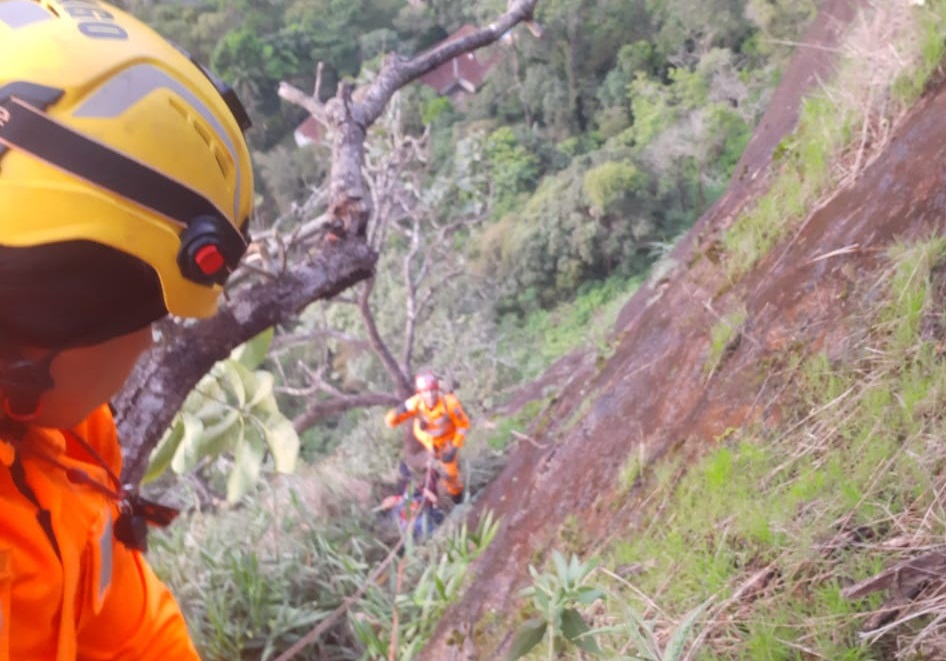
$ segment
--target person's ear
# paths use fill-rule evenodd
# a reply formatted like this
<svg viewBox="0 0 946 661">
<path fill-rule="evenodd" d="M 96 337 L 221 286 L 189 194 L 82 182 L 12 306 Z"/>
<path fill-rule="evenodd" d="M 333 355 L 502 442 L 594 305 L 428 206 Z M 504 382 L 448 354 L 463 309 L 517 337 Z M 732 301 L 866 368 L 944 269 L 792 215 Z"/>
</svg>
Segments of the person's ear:
<svg viewBox="0 0 946 661">
<path fill-rule="evenodd" d="M 50 373 L 50 363 L 57 352 L 45 352 L 44 356 L 37 360 L 21 356 L 11 358 L 7 357 L 0 364 L 0 406 L 4 415 L 10 419 L 19 422 L 30 422 L 36 419 L 40 413 L 42 395 L 53 387 L 54 383 Z"/>
<path fill-rule="evenodd" d="M 33 402 L 27 402 L 23 400 L 13 403 L 10 398 L 4 395 L 2 401 L 2 411 L 4 416 L 16 422 L 28 423 L 36 420 L 39 416 L 41 409 L 41 401 L 38 396 Z"/>
</svg>

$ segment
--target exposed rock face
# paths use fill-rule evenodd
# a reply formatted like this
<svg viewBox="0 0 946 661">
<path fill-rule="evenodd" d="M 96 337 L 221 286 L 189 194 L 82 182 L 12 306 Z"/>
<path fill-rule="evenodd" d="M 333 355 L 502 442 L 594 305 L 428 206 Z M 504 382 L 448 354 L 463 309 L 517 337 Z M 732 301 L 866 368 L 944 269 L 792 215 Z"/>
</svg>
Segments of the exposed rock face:
<svg viewBox="0 0 946 661">
<path fill-rule="evenodd" d="M 487 650 L 473 631 L 483 619 L 514 611 L 517 589 L 525 585 L 528 565 L 552 541 L 568 515 L 579 515 L 592 537 L 603 538 L 633 520 L 616 520 L 612 510 L 595 506 L 607 500 L 626 457 L 642 443 L 648 460 L 719 437 L 747 422 L 777 422 L 779 415 L 776 395 L 780 385 L 764 373 L 765 361 L 790 346 L 814 347 L 840 356 L 857 331 L 856 302 L 847 297 L 853 286 L 872 276 L 880 262 L 875 258 L 895 241 L 942 233 L 946 211 L 946 170 L 935 165 L 946 160 L 946 85 L 929 91 L 873 161 L 848 186 L 835 192 L 742 280 L 732 286 L 712 256 L 712 246 L 748 201 L 766 190 L 768 165 L 775 146 L 794 128 L 801 99 L 832 65 L 828 56 L 859 4 L 853 0 L 828 0 L 803 41 L 815 47 L 798 49 L 736 171 L 728 192 L 704 215 L 672 255 L 679 267 L 662 280 L 643 287 L 628 303 L 615 326 L 615 353 L 607 359 L 578 355 L 567 357 L 550 421 L 541 431 L 552 443 L 521 443 L 501 476 L 480 496 L 477 511 L 492 510 L 504 519 L 500 532 L 476 565 L 467 595 L 448 611 L 422 658 L 428 661 L 502 658 L 506 641 L 491 635 Z M 705 370 L 712 326 L 738 305 L 745 310 L 745 319 L 727 348 L 721 365 L 708 376 Z"/>
</svg>

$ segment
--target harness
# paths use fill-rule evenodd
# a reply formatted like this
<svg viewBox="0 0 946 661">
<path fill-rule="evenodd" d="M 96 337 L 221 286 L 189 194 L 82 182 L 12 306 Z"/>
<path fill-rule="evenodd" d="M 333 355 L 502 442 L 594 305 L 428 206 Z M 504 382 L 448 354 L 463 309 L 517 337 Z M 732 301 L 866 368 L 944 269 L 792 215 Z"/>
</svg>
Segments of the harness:
<svg viewBox="0 0 946 661">
<path fill-rule="evenodd" d="M 456 429 L 456 427 L 448 413 L 446 397 L 439 397 L 433 408 L 428 408 L 424 402 L 420 401 L 418 407 L 418 412 L 422 417 L 425 424 L 423 431 L 436 440 L 442 440 L 453 435 Z"/>
<path fill-rule="evenodd" d="M 27 445 L 23 440 L 26 432 L 25 426 L 6 419 L 4 426 L 9 433 L 7 437 L 13 439 L 14 457 L 9 469 L 14 486 L 37 510 L 36 518 L 58 559 L 62 561 L 61 552 L 52 524 L 51 514 L 42 504 L 28 481 L 22 460 L 24 456 L 36 459 L 63 471 L 70 482 L 86 486 L 117 503 L 119 515 L 114 524 L 114 534 L 116 539 L 130 549 L 142 552 L 147 551 L 147 533 L 149 524 L 161 527 L 169 525 L 179 514 L 179 510 L 152 502 L 141 497 L 136 489 L 121 485 L 120 480 L 92 445 L 80 436 L 69 430 L 62 430 L 68 439 L 75 443 L 96 463 L 103 468 L 113 486 L 102 484 L 82 469 L 65 465 L 56 458 Z"/>
</svg>

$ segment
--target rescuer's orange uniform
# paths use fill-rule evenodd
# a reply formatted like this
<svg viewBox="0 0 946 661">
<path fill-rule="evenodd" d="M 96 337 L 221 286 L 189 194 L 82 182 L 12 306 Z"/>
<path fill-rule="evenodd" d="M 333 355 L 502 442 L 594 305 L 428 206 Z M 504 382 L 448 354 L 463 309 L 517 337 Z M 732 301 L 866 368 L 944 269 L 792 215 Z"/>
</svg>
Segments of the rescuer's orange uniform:
<svg viewBox="0 0 946 661">
<path fill-rule="evenodd" d="M 444 483 L 450 496 L 459 497 L 463 491 L 463 484 L 459 474 L 458 459 L 456 450 L 444 451 L 451 446 L 457 450 L 463 446 L 470 422 L 457 397 L 451 393 L 438 394 L 436 401 L 431 407 L 425 402 L 423 394 L 419 393 L 409 398 L 396 408 L 388 412 L 385 419 L 388 426 L 393 427 L 409 419 L 414 418 L 413 432 L 416 439 L 440 461 L 444 474 Z"/>
<path fill-rule="evenodd" d="M 14 445 L 0 440 L 0 500 L 3 512 L 0 521 L 0 661 L 159 661 L 199 660 L 176 602 L 138 551 L 131 551 L 113 537 L 113 526 L 117 516 L 117 502 L 85 483 L 86 477 L 111 489 L 108 473 L 72 439 L 78 435 L 97 451 L 115 475 L 120 474 L 121 454 L 113 418 L 107 406 L 101 406 L 71 433 L 48 429 L 29 428 L 18 453 Z M 43 510 L 48 511 L 52 540 L 38 517 L 40 508 L 18 488 L 13 479 L 14 463 L 22 465 L 28 487 Z M 71 471 L 85 474 L 78 479 Z"/>
<path fill-rule="evenodd" d="M 145 548 L 145 521 L 157 523 L 171 515 L 119 485 L 121 453 L 112 416 L 103 403 L 113 398 L 152 339 L 151 325 L 170 314 L 185 318 L 208 318 L 215 313 L 223 287 L 245 252 L 254 198 L 253 169 L 245 134 L 250 118 L 231 87 L 135 17 L 100 0 L 0 1 L 0 379 L 0 661 L 194 661 L 198 659 L 177 605 L 135 548 Z"/>
</svg>

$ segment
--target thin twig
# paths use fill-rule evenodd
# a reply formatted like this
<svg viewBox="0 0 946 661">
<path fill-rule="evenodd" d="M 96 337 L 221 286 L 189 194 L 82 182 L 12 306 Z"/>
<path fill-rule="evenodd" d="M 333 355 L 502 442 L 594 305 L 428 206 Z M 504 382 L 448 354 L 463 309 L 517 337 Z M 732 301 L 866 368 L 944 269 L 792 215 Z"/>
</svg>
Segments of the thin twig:
<svg viewBox="0 0 946 661">
<path fill-rule="evenodd" d="M 327 618 L 323 620 L 309 632 L 276 659 L 274 661 L 290 661 L 307 646 L 315 641 L 323 634 L 355 603 L 364 595 L 370 586 L 374 584 L 383 571 L 389 566 L 404 545 L 404 538 L 402 537 L 385 558 L 375 569 L 356 592 L 345 599 Z"/>
<path fill-rule="evenodd" d="M 549 447 L 550 443 L 543 443 L 536 440 L 525 434 L 518 432 L 514 430 L 511 430 L 510 433 L 513 437 L 519 440 L 528 442 L 538 449 L 543 450 Z"/>
<path fill-rule="evenodd" d="M 839 53 L 844 52 L 838 48 L 824 46 L 811 43 L 780 39 L 766 39 L 770 43 L 780 45 L 785 45 L 795 47 L 801 47 L 810 48 L 814 50 L 819 50 L 832 53 Z"/>
</svg>

